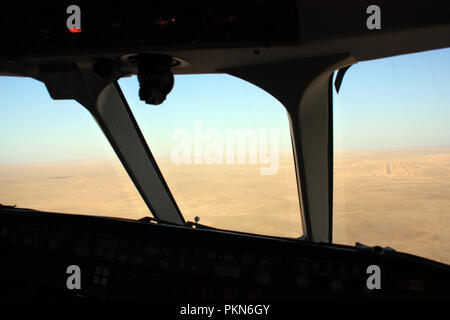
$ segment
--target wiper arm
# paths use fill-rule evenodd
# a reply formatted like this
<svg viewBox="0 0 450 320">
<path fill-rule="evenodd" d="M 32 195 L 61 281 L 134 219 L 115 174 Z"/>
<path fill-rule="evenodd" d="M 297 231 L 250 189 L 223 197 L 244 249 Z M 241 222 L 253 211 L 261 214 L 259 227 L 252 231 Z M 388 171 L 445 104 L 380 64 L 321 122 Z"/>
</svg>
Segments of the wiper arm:
<svg viewBox="0 0 450 320">
<path fill-rule="evenodd" d="M 186 224 L 186 226 L 188 226 L 192 228 L 199 229 L 204 229 L 217 230 L 221 230 L 210 226 L 209 226 L 201 224 L 198 224 L 198 222 L 187 221 Z"/>
<path fill-rule="evenodd" d="M 0 203 L 0 208 L 8 208 L 13 209 L 11 208 L 16 208 L 16 205 L 4 205 Z"/>
<path fill-rule="evenodd" d="M 197 216 L 194 218 L 195 222 L 189 221 L 186 222 L 186 225 L 192 228 L 206 229 L 215 230 L 221 230 L 216 228 L 215 228 L 205 225 L 200 224 L 197 222 L 201 219 Z"/>
<path fill-rule="evenodd" d="M 173 225 L 180 226 L 177 224 L 160 220 L 153 217 L 145 216 L 145 217 L 138 219 L 138 221 L 151 223 L 160 224 Z M 189 227 L 194 229 L 196 228 L 201 229 L 220 230 L 206 225 L 198 224 L 198 219 L 196 219 L 196 222 L 188 221 L 182 226 Z"/>
<path fill-rule="evenodd" d="M 138 221 L 151 223 L 160 224 L 175 225 L 179 226 L 180 225 L 170 222 L 164 221 L 160 219 L 157 219 L 153 217 L 146 216 L 137 220 Z"/>
</svg>

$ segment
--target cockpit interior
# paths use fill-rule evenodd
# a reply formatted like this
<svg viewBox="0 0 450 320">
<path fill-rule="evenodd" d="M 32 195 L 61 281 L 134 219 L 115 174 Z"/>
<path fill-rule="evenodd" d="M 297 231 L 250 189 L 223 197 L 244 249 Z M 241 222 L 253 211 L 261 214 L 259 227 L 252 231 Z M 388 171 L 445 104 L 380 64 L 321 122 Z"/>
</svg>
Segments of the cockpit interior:
<svg viewBox="0 0 450 320">
<path fill-rule="evenodd" d="M 9 2 L 0 11 L 0 295 L 1 299 L 42 299 L 105 300 L 138 299 L 190 301 L 255 301 L 317 299 L 450 299 L 450 273 L 450 95 L 450 6 L 448 1 L 341 1 L 309 0 L 149 1 L 143 2 L 53 1 Z"/>
</svg>

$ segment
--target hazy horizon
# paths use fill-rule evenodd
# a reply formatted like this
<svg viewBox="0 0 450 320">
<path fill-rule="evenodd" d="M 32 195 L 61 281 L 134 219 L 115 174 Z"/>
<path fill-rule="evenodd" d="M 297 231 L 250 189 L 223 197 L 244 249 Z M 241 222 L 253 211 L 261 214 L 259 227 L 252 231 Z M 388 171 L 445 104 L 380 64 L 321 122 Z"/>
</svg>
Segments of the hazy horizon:
<svg viewBox="0 0 450 320">
<path fill-rule="evenodd" d="M 350 68 L 346 74 L 339 94 L 334 93 L 334 150 L 450 145 L 450 133 L 447 126 L 450 115 L 450 72 L 450 48 L 404 55 L 358 63 Z M 185 75 L 175 76 L 175 87 L 161 106 L 149 106 L 138 99 L 138 83 L 135 76 L 121 79 L 119 83 L 155 157 L 169 155 L 174 144 L 173 133 L 177 130 L 185 130 L 193 134 L 195 121 L 202 121 L 204 131 L 213 130 L 223 133 L 227 130 L 279 130 L 279 150 L 291 150 L 288 116 L 280 102 L 261 89 L 240 79 L 225 74 Z M 0 118 L 2 122 L 0 129 L 0 162 L 32 160 L 60 160 L 114 158 L 115 154 L 91 114 L 75 101 L 51 99 L 43 83 L 30 78 L 10 77 L 0 77 Z"/>
</svg>

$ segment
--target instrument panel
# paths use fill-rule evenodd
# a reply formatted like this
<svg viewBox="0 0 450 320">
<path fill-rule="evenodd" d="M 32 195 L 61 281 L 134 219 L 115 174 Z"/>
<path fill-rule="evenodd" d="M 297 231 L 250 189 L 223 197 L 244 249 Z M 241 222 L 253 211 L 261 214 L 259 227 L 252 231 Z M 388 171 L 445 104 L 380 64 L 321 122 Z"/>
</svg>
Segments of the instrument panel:
<svg viewBox="0 0 450 320">
<path fill-rule="evenodd" d="M 325 244 L 313 244 L 301 240 L 267 237 L 216 230 L 175 226 L 110 218 L 50 213 L 19 209 L 0 209 L 0 281 L 2 298 L 44 298 L 140 299 L 253 300 L 281 299 L 360 298 L 364 299 L 381 298 L 449 298 L 449 266 L 385 248 L 360 246 L 354 247 Z M 69 275 L 67 267 L 76 265 L 81 271 L 81 288 L 69 289 L 67 283 Z M 370 275 L 367 268 L 376 265 L 381 271 L 381 288 L 370 289 L 368 283 Z"/>
</svg>

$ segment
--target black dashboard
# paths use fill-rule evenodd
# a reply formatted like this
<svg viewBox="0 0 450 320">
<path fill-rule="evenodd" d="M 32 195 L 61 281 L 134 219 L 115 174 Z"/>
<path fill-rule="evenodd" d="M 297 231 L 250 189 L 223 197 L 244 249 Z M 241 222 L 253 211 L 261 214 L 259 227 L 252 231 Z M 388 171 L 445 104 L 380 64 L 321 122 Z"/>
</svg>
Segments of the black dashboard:
<svg viewBox="0 0 450 320">
<path fill-rule="evenodd" d="M 199 228 L 184 227 L 110 218 L 50 213 L 24 209 L 2 208 L 0 212 L 0 274 L 1 298 L 94 299 L 147 299 L 242 300 L 340 298 L 384 299 L 397 298 L 449 298 L 450 266 L 381 247 L 349 246 L 310 243 L 300 240 L 268 237 Z M 69 276 L 66 269 L 74 264 L 81 269 L 81 288 L 69 290 L 66 282 Z M 372 265 L 379 266 L 381 273 L 381 288 L 370 290 L 367 285 L 369 274 L 366 269 Z"/>
</svg>

